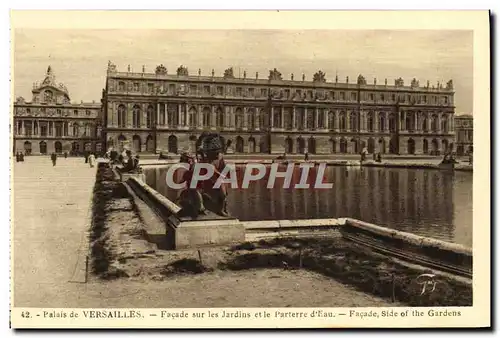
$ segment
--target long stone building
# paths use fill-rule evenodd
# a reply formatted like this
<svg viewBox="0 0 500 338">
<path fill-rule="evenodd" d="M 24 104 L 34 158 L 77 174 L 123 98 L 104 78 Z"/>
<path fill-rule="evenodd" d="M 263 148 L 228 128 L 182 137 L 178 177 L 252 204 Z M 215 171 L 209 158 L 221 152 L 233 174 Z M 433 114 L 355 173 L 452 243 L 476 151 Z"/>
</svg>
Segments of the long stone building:
<svg viewBox="0 0 500 338">
<path fill-rule="evenodd" d="M 49 65 L 44 80 L 40 83 L 33 83 L 32 98 L 30 102 L 19 96 L 14 103 L 13 133 L 14 137 L 13 151 L 27 154 L 68 153 L 78 154 L 88 151 L 102 151 L 102 125 L 101 102 L 75 104 L 70 102 L 69 92 L 63 83 L 57 83 L 53 70 Z"/>
<path fill-rule="evenodd" d="M 160 151 L 177 153 L 184 149 L 194 149 L 196 138 L 204 131 L 219 131 L 224 138 L 232 140 L 232 151 L 239 153 L 313 153 L 322 154 L 345 153 L 359 153 L 365 146 L 371 154 L 375 152 L 399 154 L 438 154 L 453 149 L 455 136 L 453 122 L 455 111 L 453 81 L 433 86 L 428 83 L 422 87 L 415 78 L 407 86 L 400 77 L 390 86 L 386 80 L 379 84 L 375 78 L 370 85 L 361 74 L 352 84 L 347 77 L 343 83 L 336 78 L 329 82 L 321 70 L 314 74 L 312 80 L 306 82 L 305 75 L 297 80 L 292 73 L 289 80 L 285 80 L 277 69 L 271 70 L 267 78 L 261 80 L 258 73 L 251 77 L 245 72 L 238 79 L 231 68 L 227 69 L 222 76 L 216 77 L 212 69 L 211 75 L 190 74 L 186 67 L 181 66 L 171 75 L 163 65 L 157 66 L 154 73 L 147 73 L 143 67 L 141 72 L 119 72 L 111 61 L 108 65 L 106 83 L 102 98 L 106 147 L 120 148 L 127 146 L 138 152 L 151 152 Z"/>
</svg>

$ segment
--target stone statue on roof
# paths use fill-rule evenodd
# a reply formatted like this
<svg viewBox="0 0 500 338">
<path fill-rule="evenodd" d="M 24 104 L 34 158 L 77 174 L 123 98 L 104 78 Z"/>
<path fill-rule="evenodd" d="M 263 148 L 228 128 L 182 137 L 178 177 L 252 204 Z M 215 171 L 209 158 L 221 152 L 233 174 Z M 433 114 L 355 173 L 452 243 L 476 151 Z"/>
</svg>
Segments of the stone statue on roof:
<svg viewBox="0 0 500 338">
<path fill-rule="evenodd" d="M 227 68 L 224 72 L 224 73 L 223 77 L 227 79 L 233 79 L 234 77 L 234 72 L 233 67 L 229 67 L 231 68 Z"/>
<path fill-rule="evenodd" d="M 269 71 L 269 80 L 282 80 L 282 75 L 275 67 L 274 69 Z"/>
<path fill-rule="evenodd" d="M 320 70 L 314 74 L 313 77 L 313 82 L 318 82 L 325 83 L 326 81 L 326 74 Z"/>
<path fill-rule="evenodd" d="M 187 76 L 189 75 L 188 70 L 188 68 L 183 66 L 184 65 L 182 65 L 178 67 L 177 71 L 177 75 L 180 76 Z"/>
</svg>

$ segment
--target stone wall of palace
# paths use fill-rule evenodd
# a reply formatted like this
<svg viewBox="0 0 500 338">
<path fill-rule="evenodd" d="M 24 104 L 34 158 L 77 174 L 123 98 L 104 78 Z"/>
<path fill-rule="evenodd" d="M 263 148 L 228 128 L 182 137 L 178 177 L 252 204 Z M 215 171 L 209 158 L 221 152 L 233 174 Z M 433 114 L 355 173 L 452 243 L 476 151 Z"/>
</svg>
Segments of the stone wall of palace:
<svg viewBox="0 0 500 338">
<path fill-rule="evenodd" d="M 204 131 L 215 131 L 232 141 L 231 151 L 239 153 L 314 153 L 321 154 L 344 153 L 359 153 L 365 146 L 371 154 L 375 152 L 402 154 L 437 154 L 454 148 L 454 112 L 452 87 L 442 88 L 418 87 L 418 82 L 406 87 L 400 82 L 395 86 L 340 83 L 245 79 L 125 73 L 108 73 L 107 86 L 103 93 L 106 147 L 129 145 L 136 152 L 167 152 L 176 153 L 193 148 L 193 141 Z"/>
</svg>

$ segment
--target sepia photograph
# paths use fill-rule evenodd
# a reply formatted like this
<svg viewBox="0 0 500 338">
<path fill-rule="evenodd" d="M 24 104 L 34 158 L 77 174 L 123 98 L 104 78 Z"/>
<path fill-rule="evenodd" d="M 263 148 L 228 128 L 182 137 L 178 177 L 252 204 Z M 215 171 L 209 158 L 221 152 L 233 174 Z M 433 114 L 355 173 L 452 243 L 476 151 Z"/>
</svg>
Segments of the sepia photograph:
<svg viewBox="0 0 500 338">
<path fill-rule="evenodd" d="M 11 308 L 20 310 L 10 320 L 20 327 L 70 327 L 79 320 L 87 327 L 145 326 L 153 319 L 158 327 L 330 327 L 341 324 L 348 327 L 411 326 L 411 321 L 430 320 L 429 326 L 462 326 L 478 317 L 466 314 L 477 307 L 489 309 L 489 218 L 477 223 L 476 198 L 484 198 L 482 217 L 489 217 L 489 68 L 485 72 L 477 69 L 478 53 L 487 57 L 483 67 L 489 66 L 488 12 L 462 12 L 471 22 L 482 23 L 480 40 L 476 30 L 451 24 L 461 19 L 451 16 L 440 29 L 433 27 L 433 13 L 415 12 L 430 23 L 426 29 L 379 25 L 314 27 L 315 19 L 357 17 L 363 13 L 335 12 L 304 15 L 304 26 L 254 26 L 147 25 L 148 19 L 179 16 L 192 23 L 202 13 L 168 12 L 141 13 L 137 22 L 127 29 L 127 13 L 114 13 L 121 25 L 93 25 L 91 13 L 82 14 L 73 26 L 22 24 L 33 18 L 62 18 L 64 12 L 20 12 L 12 23 L 11 110 Z M 284 22 L 301 16 L 301 12 L 252 13 L 251 20 Z M 211 12 L 223 18 L 245 12 Z M 362 12 L 375 20 L 385 14 Z M 411 12 L 401 13 L 401 22 L 407 22 Z M 95 23 L 106 16 L 100 12 Z"/>
</svg>

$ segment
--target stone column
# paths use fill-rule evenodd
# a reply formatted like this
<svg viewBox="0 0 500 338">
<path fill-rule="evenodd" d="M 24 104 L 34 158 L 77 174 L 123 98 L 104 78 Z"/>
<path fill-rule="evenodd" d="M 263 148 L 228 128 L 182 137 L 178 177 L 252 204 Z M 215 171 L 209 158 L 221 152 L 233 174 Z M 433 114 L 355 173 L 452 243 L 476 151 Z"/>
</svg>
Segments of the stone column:
<svg viewBox="0 0 500 338">
<path fill-rule="evenodd" d="M 271 120 L 270 124 L 270 128 L 274 128 L 274 107 L 271 106 L 270 115 L 271 113 L 270 120 Z"/>
<path fill-rule="evenodd" d="M 339 123 L 339 112 L 337 109 L 334 113 L 334 128 L 336 132 L 339 132 L 340 128 Z"/>
<path fill-rule="evenodd" d="M 160 104 L 158 101 L 157 105 L 156 116 L 156 120 L 154 124 L 156 127 L 159 124 L 160 120 Z"/>
<path fill-rule="evenodd" d="M 189 104 L 185 103 L 185 119 L 184 124 L 185 126 L 190 127 L 192 122 L 191 119 L 190 113 L 188 109 L 188 105 Z"/>
<path fill-rule="evenodd" d="M 31 135 L 34 136 L 34 130 L 35 132 L 34 128 L 35 120 L 31 120 L 31 130 L 32 128 L 31 133 Z"/>
<path fill-rule="evenodd" d="M 318 107 L 315 107 L 314 116 L 314 129 L 318 129 L 319 127 L 319 111 Z"/>
<path fill-rule="evenodd" d="M 148 105 L 146 104 L 142 104 L 141 114 L 142 116 L 140 126 L 142 128 L 146 128 L 147 124 L 147 113 Z M 142 145 L 142 142 L 141 143 Z"/>
<path fill-rule="evenodd" d="M 441 114 L 438 114 L 437 125 L 437 131 L 439 134 L 442 130 L 441 129 Z"/>
<path fill-rule="evenodd" d="M 127 114 L 126 125 L 129 129 L 130 128 L 133 126 L 133 106 L 131 103 L 127 103 Z"/>
<path fill-rule="evenodd" d="M 388 131 L 389 129 L 389 121 L 388 116 L 389 118 L 388 112 L 385 112 L 384 121 L 385 125 L 384 130 Z M 388 146 L 387 144 L 385 145 L 386 149 L 386 151 Z"/>
<path fill-rule="evenodd" d="M 329 115 L 329 111 L 325 109 L 323 109 L 323 116 L 324 120 L 323 125 L 323 129 L 329 129 L 328 123 L 329 119 L 328 120 Z"/>
<path fill-rule="evenodd" d="M 213 106 L 211 106 L 211 126 L 209 127 L 213 128 L 216 127 L 216 118 L 215 107 Z"/>
<path fill-rule="evenodd" d="M 297 107 L 293 106 L 292 111 L 292 129 L 296 129 L 297 128 L 296 123 L 296 108 Z"/>
<path fill-rule="evenodd" d="M 22 120 L 20 121 L 21 125 L 21 135 L 25 135 L 25 127 L 24 120 Z"/>
<path fill-rule="evenodd" d="M 178 108 L 178 120 L 177 127 L 180 127 L 182 124 L 182 108 L 180 103 L 177 104 Z"/>
<path fill-rule="evenodd" d="M 280 126 L 283 130 L 285 127 L 284 123 L 285 121 L 285 113 L 284 106 L 281 106 L 281 126 Z"/>
<path fill-rule="evenodd" d="M 247 107 L 243 107 L 243 127 L 245 130 L 248 129 L 248 109 Z M 248 145 L 246 147 L 248 150 Z"/>
<path fill-rule="evenodd" d="M 198 122 L 198 128 L 201 129 L 203 125 L 203 119 L 204 119 L 202 106 L 200 105 L 197 106 Z"/>
<path fill-rule="evenodd" d="M 346 111 L 346 119 L 345 117 L 346 125 L 346 130 L 350 130 L 348 131 L 352 130 L 350 128 L 350 112 L 348 111 Z"/>
<path fill-rule="evenodd" d="M 165 128 L 168 128 L 168 103 L 166 102 L 164 103 L 165 109 L 165 120 L 162 122 L 166 123 L 164 124 Z"/>
</svg>

